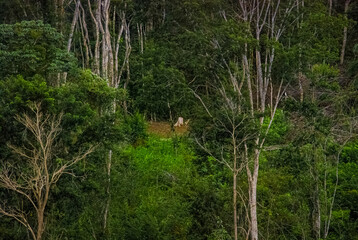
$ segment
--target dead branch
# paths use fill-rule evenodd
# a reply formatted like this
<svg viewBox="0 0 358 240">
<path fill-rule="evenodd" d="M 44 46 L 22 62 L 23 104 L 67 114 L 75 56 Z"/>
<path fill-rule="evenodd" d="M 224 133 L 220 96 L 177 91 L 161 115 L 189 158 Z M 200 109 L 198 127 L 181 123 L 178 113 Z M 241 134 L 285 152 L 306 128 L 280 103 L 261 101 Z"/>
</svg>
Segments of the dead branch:
<svg viewBox="0 0 358 240">
<path fill-rule="evenodd" d="M 15 206 L 10 207 L 6 207 L 4 201 L 0 206 L 0 214 L 10 217 L 24 225 L 31 233 L 33 239 L 40 240 L 45 229 L 45 211 L 51 188 L 60 178 L 63 174 L 71 174 L 71 167 L 75 164 L 88 156 L 96 148 L 92 146 L 65 161 L 61 164 L 56 162 L 55 152 L 58 151 L 56 143 L 59 135 L 62 130 L 60 126 L 61 125 L 63 113 L 56 115 L 44 114 L 41 107 L 41 103 L 35 103 L 31 108 L 31 114 L 16 115 L 16 119 L 24 125 L 25 129 L 31 133 L 32 137 L 26 140 L 23 147 L 19 147 L 8 144 L 8 146 L 18 158 L 24 161 L 16 165 L 8 162 L 3 164 L 0 174 L 0 186 L 16 193 L 30 202 L 35 214 L 37 222 L 32 227 L 26 213 Z"/>
</svg>

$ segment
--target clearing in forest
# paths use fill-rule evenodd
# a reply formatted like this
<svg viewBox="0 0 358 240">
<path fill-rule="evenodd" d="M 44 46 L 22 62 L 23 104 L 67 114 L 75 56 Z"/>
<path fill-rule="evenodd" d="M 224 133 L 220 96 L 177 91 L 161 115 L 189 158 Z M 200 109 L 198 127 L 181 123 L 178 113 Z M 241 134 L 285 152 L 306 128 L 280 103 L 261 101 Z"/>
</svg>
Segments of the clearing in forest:
<svg viewBox="0 0 358 240">
<path fill-rule="evenodd" d="M 175 134 L 180 136 L 185 135 L 188 131 L 188 126 L 186 125 L 178 127 L 171 127 L 170 123 L 168 122 L 149 122 L 148 125 L 148 132 L 155 135 L 166 138 L 169 138 L 175 135 Z"/>
</svg>

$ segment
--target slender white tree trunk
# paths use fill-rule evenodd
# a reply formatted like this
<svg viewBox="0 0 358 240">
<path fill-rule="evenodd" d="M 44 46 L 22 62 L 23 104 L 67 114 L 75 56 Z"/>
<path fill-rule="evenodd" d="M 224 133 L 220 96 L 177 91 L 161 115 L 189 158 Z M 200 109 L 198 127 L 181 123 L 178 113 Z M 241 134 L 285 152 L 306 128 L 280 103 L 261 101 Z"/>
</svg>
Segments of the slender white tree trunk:
<svg viewBox="0 0 358 240">
<path fill-rule="evenodd" d="M 80 7 L 80 0 L 77 0 L 74 14 L 73 19 L 71 25 L 69 36 L 67 44 L 67 52 L 70 52 L 72 44 L 74 31 L 75 29 L 76 24 L 79 17 Z M 64 72 L 63 75 L 63 81 L 66 82 L 67 76 L 67 72 Z"/>
<path fill-rule="evenodd" d="M 73 19 L 71 25 L 70 32 L 67 45 L 67 52 L 70 52 L 72 44 L 74 31 L 78 18 L 80 9 L 80 0 L 77 0 L 74 14 Z"/>
<path fill-rule="evenodd" d="M 259 164 L 259 155 L 260 155 L 258 150 L 255 150 L 254 169 L 253 173 L 248 176 L 250 176 L 249 181 L 249 192 L 250 190 L 249 197 L 250 216 L 251 224 L 250 222 L 251 230 L 251 240 L 258 240 L 258 232 L 257 211 L 257 184 L 258 180 Z"/>
<path fill-rule="evenodd" d="M 235 172 L 233 175 L 233 203 L 234 221 L 234 239 L 237 240 L 238 238 L 238 226 L 237 219 L 238 221 L 237 212 L 237 175 Z"/>
<path fill-rule="evenodd" d="M 91 4 L 90 0 L 88 0 L 88 5 L 90 14 L 93 21 L 95 25 L 95 36 L 96 40 L 95 43 L 94 54 L 93 69 L 95 73 L 99 75 L 100 73 L 100 35 L 99 26 L 96 18 L 94 14 L 93 13 Z"/>
<path fill-rule="evenodd" d="M 104 212 L 104 219 L 103 226 L 104 232 L 107 228 L 107 224 L 109 211 L 111 198 L 110 183 L 111 185 L 111 174 L 112 156 L 112 150 L 109 150 L 108 158 L 107 163 L 107 184 L 106 191 L 107 197 L 106 204 Z"/>
</svg>

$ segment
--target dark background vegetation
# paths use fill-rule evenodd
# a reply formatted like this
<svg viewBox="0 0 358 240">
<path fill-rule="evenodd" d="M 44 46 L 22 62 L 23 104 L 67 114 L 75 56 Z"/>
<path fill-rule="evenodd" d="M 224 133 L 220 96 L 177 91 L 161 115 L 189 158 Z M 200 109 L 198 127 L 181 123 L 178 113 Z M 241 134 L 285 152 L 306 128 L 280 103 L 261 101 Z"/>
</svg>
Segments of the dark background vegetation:
<svg viewBox="0 0 358 240">
<path fill-rule="evenodd" d="M 64 114 L 58 141 L 61 148 L 56 159 L 69 158 L 85 146 L 97 146 L 95 151 L 71 169 L 73 175 L 64 175 L 52 188 L 45 215 L 46 219 L 44 239 L 233 239 L 232 200 L 232 184 L 230 171 L 211 157 L 196 144 L 195 138 L 207 131 L 206 142 L 220 153 L 218 146 L 225 145 L 229 137 L 220 129 L 215 129 L 201 103 L 193 93 L 194 90 L 214 113 L 215 120 L 222 117 L 222 103 L 217 88 L 228 81 L 229 77 L 222 59 L 234 59 L 242 53 L 242 35 L 246 28 L 237 18 L 235 0 L 152 0 L 112 0 L 110 20 L 117 16 L 110 26 L 118 28 L 120 10 L 125 9 L 131 35 L 130 73 L 124 70 L 122 79 L 118 88 L 111 87 L 107 79 L 94 71 L 84 60 L 84 49 L 80 25 L 76 26 L 70 51 L 66 50 L 76 1 L 64 1 L 63 14 L 59 14 L 58 1 L 46 0 L 24 0 L 14 1 L 0 0 L 0 161 L 2 165 L 10 164 L 15 169 L 26 169 L 27 165 L 8 149 L 8 143 L 21 147 L 30 134 L 14 117 L 18 114 L 30 113 L 29 107 L 32 103 L 41 102 L 43 112 L 50 114 Z M 258 184 L 258 218 L 260 239 L 318 239 L 313 230 L 314 199 L 320 199 L 321 225 L 321 239 L 358 240 L 358 142 L 356 126 L 358 105 L 358 2 L 351 1 L 348 12 L 344 13 L 344 1 L 333 1 L 333 8 L 330 15 L 328 0 L 305 1 L 304 15 L 299 29 L 294 15 L 279 42 L 267 43 L 264 38 L 258 45 L 278 44 L 272 75 L 274 79 L 283 79 L 288 86 L 266 141 L 276 149 L 264 151 L 260 159 L 260 174 Z M 172 128 L 178 116 L 191 120 L 187 133 L 163 138 L 146 130 L 150 120 L 165 121 Z M 0 187 L 0 206 L 14 206 L 26 213 L 30 223 L 36 227 L 36 217 L 29 203 L 11 190 Z M 27 229 L 12 218 L 0 214 L 0 239 L 31 239 Z M 248 179 L 244 170 L 238 177 L 241 198 L 238 202 L 240 239 L 245 239 Z M 89 2 L 80 0 L 86 12 L 91 47 L 94 47 L 95 28 L 87 8 Z M 339 63 L 345 25 L 349 29 L 344 64 Z M 304 77 L 304 98 L 301 102 L 297 78 L 299 71 Z M 139 25 L 145 26 L 144 50 L 141 51 Z M 119 50 L 120 65 L 124 61 L 125 41 L 121 40 Z M 108 156 L 110 150 L 112 154 L 110 182 L 108 176 Z M 328 234 L 324 234 L 328 219 L 330 223 Z M 257 127 L 247 124 L 248 132 Z M 22 172 L 15 172 L 15 179 Z M 118 15 L 112 14 L 115 7 Z M 109 211 L 105 213 L 108 201 Z M 111 36 L 116 39 L 116 31 Z"/>
</svg>

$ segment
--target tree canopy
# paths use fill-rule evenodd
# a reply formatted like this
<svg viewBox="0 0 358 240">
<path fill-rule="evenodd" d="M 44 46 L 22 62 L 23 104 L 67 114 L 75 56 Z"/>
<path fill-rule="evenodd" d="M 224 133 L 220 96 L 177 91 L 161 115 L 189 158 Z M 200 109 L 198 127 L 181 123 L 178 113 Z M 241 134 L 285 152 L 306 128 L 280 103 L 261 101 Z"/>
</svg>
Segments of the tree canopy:
<svg viewBox="0 0 358 240">
<path fill-rule="evenodd" d="M 12 1 L 0 0 L 0 167 L 0 239 L 228 239 L 315 239 L 358 239 L 358 117 L 358 2 L 354 0 L 335 1 L 275 0 L 183 0 L 96 0 L 26 0 Z M 182 127 L 175 123 L 178 118 L 184 119 Z"/>
</svg>

